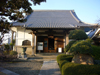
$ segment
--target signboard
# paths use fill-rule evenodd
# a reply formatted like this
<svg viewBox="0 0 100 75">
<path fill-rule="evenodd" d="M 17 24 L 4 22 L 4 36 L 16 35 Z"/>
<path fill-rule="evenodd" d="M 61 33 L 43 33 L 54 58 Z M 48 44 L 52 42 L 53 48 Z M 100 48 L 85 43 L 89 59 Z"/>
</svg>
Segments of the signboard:
<svg viewBox="0 0 100 75">
<path fill-rule="evenodd" d="M 43 50 L 43 42 L 38 42 L 37 45 L 37 49 L 39 50 Z"/>
<path fill-rule="evenodd" d="M 62 53 L 62 48 L 60 47 L 58 47 L 58 52 L 61 53 Z"/>
</svg>

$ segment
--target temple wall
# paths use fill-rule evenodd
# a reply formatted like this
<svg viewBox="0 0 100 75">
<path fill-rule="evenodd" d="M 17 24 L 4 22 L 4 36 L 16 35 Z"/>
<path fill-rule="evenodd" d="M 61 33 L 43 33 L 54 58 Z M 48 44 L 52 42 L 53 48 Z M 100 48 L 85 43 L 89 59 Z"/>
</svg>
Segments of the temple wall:
<svg viewBox="0 0 100 75">
<path fill-rule="evenodd" d="M 18 27 L 20 28 L 17 28 L 16 37 L 16 46 L 21 46 L 23 41 L 26 40 L 27 40 L 31 41 L 31 45 L 32 47 L 32 34 L 28 34 L 33 31 L 29 30 L 27 30 L 24 28 Z"/>
</svg>

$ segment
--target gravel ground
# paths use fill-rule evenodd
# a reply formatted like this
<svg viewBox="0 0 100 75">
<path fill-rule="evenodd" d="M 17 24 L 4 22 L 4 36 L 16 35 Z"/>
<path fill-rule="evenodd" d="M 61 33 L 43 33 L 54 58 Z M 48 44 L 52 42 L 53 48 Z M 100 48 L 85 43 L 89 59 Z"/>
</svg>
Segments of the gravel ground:
<svg viewBox="0 0 100 75">
<path fill-rule="evenodd" d="M 43 62 L 44 61 L 23 61 L 19 62 L 12 62 L 14 63 L 10 62 L 0 62 L 0 67 L 2 67 L 6 69 L 10 70 L 21 75 L 38 75 L 42 66 Z"/>
</svg>

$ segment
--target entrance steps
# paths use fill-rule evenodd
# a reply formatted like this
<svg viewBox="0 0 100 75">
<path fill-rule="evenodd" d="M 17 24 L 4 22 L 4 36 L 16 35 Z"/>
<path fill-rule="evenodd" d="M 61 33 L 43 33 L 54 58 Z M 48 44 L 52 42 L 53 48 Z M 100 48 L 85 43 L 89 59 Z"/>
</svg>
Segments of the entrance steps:
<svg viewBox="0 0 100 75">
<path fill-rule="evenodd" d="M 28 56 L 28 60 L 37 60 L 41 61 L 48 60 L 56 60 L 57 56 L 60 54 L 65 54 L 63 53 L 38 53 L 34 56 Z"/>
</svg>

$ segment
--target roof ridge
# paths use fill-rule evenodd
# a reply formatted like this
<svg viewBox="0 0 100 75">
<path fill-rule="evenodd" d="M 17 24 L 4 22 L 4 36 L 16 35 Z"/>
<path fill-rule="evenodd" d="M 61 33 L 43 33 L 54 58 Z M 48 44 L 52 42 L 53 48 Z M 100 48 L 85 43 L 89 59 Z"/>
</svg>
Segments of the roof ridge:
<svg viewBox="0 0 100 75">
<path fill-rule="evenodd" d="M 36 11 L 72 11 L 70 10 L 33 10 L 33 12 Z"/>
<path fill-rule="evenodd" d="M 79 19 L 74 11 L 75 10 L 71 10 L 70 12 L 73 18 L 79 23 L 81 23 L 81 20 Z"/>
<path fill-rule="evenodd" d="M 100 29 L 100 28 L 98 28 L 94 30 L 95 32 L 91 38 L 92 38 L 97 34 Z"/>
<path fill-rule="evenodd" d="M 82 21 L 83 23 L 91 25 L 98 25 L 98 23 L 89 23 Z"/>
</svg>

